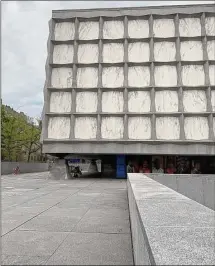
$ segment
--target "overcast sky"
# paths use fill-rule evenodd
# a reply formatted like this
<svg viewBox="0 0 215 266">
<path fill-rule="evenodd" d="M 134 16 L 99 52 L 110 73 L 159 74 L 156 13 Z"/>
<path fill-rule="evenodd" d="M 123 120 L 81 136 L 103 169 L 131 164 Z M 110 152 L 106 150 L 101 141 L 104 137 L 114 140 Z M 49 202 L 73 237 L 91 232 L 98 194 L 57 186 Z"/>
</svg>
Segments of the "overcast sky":
<svg viewBox="0 0 215 266">
<path fill-rule="evenodd" d="M 140 6 L 189 4 L 208 3 L 214 3 L 214 1 L 127 1 L 8 1 L 2 2 L 2 93 L 3 103 L 12 106 L 15 110 L 24 112 L 31 117 L 40 117 L 43 105 L 43 89 L 45 78 L 45 63 L 47 54 L 46 45 L 48 34 L 48 21 L 51 17 L 51 11 L 55 9 L 71 9 L 102 8 Z"/>
</svg>

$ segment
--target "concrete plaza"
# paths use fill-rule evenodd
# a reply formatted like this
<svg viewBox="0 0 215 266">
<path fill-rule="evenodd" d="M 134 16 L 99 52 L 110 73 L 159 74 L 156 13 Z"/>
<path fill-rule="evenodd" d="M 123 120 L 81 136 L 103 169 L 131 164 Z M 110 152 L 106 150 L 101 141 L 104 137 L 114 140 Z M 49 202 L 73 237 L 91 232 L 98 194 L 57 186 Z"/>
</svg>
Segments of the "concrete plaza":
<svg viewBox="0 0 215 266">
<path fill-rule="evenodd" d="M 1 176 L 2 192 L 2 265 L 95 265 L 133 265 L 133 258 L 128 205 L 126 180 L 91 178 L 84 178 L 72 180 L 64 180 L 54 181 L 48 179 L 48 173 L 35 173 L 33 174 L 23 174 L 15 176 L 9 175 Z"/>
</svg>

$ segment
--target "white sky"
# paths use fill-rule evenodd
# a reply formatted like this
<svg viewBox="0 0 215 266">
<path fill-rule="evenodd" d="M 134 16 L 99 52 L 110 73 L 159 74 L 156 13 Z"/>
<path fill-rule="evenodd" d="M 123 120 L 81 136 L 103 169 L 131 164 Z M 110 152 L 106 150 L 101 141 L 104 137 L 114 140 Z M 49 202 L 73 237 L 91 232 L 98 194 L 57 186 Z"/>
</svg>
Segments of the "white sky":
<svg viewBox="0 0 215 266">
<path fill-rule="evenodd" d="M 2 4 L 2 93 L 3 103 L 9 105 L 18 111 L 23 111 L 28 115 L 34 117 L 40 117 L 43 105 L 43 88 L 45 80 L 45 64 L 47 53 L 46 45 L 48 36 L 48 22 L 51 17 L 51 11 L 57 9 L 71 9 L 104 8 L 119 7 L 165 5 L 198 4 L 209 3 L 214 3 L 215 1 L 3 1 Z"/>
</svg>

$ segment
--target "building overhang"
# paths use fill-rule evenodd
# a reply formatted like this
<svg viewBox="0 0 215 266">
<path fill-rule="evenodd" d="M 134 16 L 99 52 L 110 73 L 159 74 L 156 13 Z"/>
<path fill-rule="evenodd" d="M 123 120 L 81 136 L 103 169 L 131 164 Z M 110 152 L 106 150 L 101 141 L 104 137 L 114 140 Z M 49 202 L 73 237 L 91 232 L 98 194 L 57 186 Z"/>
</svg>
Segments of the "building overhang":
<svg viewBox="0 0 215 266">
<path fill-rule="evenodd" d="M 64 153 L 71 154 L 134 154 L 138 154 L 169 155 L 208 155 L 215 156 L 215 143 L 211 141 L 201 141 L 197 142 L 191 141 L 166 141 L 166 142 L 158 140 L 154 141 L 124 141 L 126 140 L 118 141 L 110 141 L 106 140 L 100 141 L 97 140 L 93 141 L 75 141 L 73 142 L 64 140 L 62 141 L 57 141 L 45 140 L 43 143 L 43 153 L 56 154 Z"/>
</svg>

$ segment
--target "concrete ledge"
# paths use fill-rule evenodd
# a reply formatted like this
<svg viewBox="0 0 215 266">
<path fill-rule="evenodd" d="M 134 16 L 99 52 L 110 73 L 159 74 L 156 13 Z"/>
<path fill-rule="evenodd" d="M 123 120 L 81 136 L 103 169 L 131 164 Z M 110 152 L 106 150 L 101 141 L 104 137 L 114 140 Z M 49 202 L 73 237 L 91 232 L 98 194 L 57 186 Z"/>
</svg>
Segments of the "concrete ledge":
<svg viewBox="0 0 215 266">
<path fill-rule="evenodd" d="M 133 248 L 135 265 L 213 265 L 215 260 L 214 248 L 215 242 L 214 234 L 215 228 L 215 212 L 206 207 L 163 185 L 142 174 L 128 174 L 128 189 L 129 207 L 131 223 Z"/>
<path fill-rule="evenodd" d="M 174 174 L 176 175 L 160 174 L 147 174 L 145 175 L 164 185 L 178 192 L 191 199 L 196 201 L 213 210 L 215 210 L 215 175 L 180 175 Z"/>
</svg>

